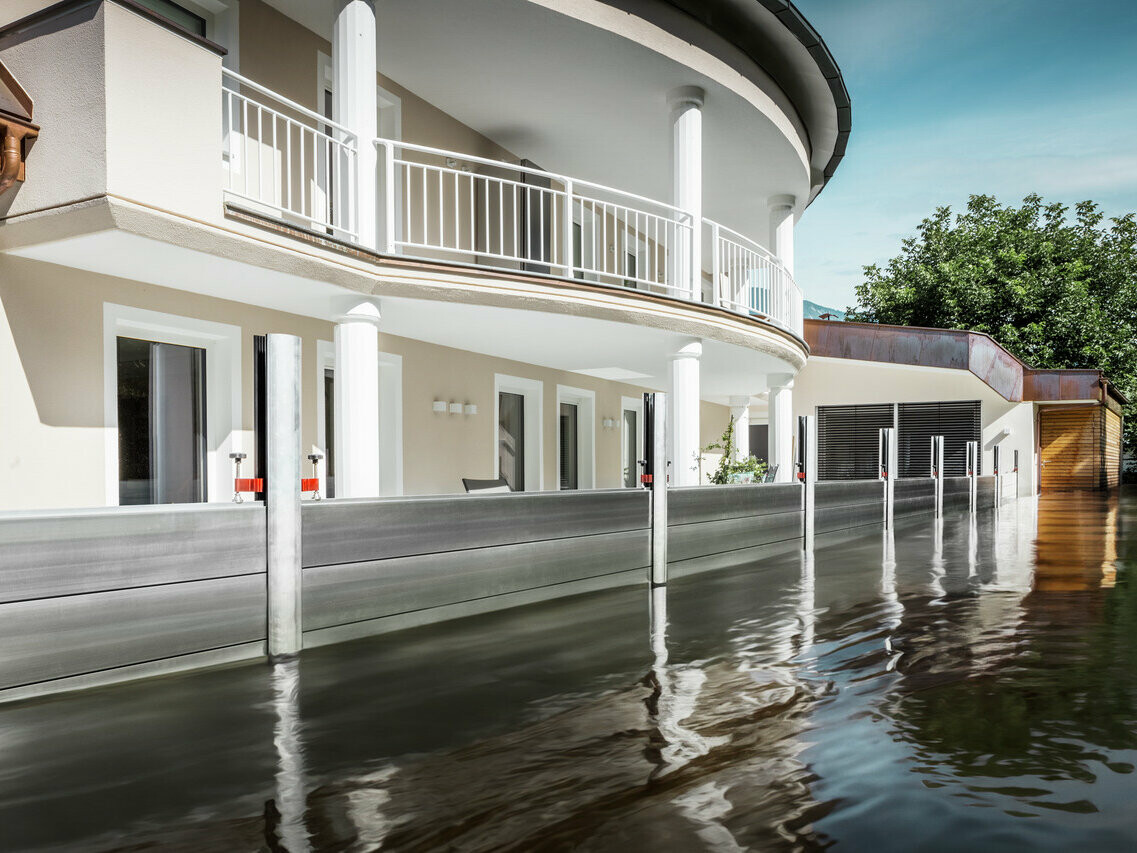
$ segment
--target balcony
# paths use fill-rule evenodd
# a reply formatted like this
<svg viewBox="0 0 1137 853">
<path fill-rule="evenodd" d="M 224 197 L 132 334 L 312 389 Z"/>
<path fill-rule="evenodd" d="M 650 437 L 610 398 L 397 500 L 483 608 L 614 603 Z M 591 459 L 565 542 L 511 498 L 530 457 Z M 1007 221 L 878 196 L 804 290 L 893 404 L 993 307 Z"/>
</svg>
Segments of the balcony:
<svg viewBox="0 0 1137 853">
<path fill-rule="evenodd" d="M 349 129 L 236 73 L 225 71 L 222 84 L 223 190 L 226 203 L 345 243 L 367 245 L 364 223 L 377 222 L 375 246 L 384 255 L 582 281 L 604 287 L 639 291 L 714 306 L 776 327 L 802 337 L 802 293 L 779 258 L 743 234 L 667 203 L 588 180 L 531 167 L 393 139 L 359 139 Z M 375 211 L 362 211 L 356 177 L 363 146 L 374 146 L 378 159 L 379 184 Z"/>
</svg>

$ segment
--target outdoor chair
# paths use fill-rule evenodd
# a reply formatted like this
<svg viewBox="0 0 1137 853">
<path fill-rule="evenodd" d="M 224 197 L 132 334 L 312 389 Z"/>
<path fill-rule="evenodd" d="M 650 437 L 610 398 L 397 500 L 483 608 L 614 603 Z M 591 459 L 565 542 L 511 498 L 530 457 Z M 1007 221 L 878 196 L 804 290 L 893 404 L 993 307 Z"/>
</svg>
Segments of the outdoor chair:
<svg viewBox="0 0 1137 853">
<path fill-rule="evenodd" d="M 762 481 L 764 483 L 773 483 L 777 474 L 779 468 L 779 464 L 773 464 L 768 469 Z"/>
<path fill-rule="evenodd" d="M 462 482 L 467 493 L 479 493 L 483 494 L 504 493 L 512 492 L 511 488 L 503 476 L 496 479 L 480 479 L 462 478 Z"/>
</svg>

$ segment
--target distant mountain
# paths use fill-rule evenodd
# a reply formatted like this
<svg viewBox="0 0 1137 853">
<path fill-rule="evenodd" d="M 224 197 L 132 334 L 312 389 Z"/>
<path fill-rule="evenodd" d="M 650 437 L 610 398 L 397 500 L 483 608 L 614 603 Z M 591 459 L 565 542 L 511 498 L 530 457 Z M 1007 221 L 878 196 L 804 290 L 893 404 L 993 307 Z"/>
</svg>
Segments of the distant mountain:
<svg viewBox="0 0 1137 853">
<path fill-rule="evenodd" d="M 826 307 L 808 300 L 803 300 L 803 310 L 804 318 L 809 319 L 819 319 L 822 314 L 833 314 L 837 320 L 844 320 L 845 316 L 845 312 L 837 309 Z"/>
</svg>

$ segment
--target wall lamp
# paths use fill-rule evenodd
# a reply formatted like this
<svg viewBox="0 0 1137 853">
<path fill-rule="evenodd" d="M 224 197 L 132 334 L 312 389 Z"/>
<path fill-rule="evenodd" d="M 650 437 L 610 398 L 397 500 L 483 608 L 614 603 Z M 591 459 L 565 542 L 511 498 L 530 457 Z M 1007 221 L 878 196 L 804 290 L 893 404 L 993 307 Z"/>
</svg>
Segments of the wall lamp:
<svg viewBox="0 0 1137 853">
<path fill-rule="evenodd" d="M 434 400 L 432 403 L 432 412 L 442 414 L 457 414 L 476 415 L 478 411 L 476 404 L 465 404 L 457 402 L 450 402 L 443 400 Z"/>
</svg>

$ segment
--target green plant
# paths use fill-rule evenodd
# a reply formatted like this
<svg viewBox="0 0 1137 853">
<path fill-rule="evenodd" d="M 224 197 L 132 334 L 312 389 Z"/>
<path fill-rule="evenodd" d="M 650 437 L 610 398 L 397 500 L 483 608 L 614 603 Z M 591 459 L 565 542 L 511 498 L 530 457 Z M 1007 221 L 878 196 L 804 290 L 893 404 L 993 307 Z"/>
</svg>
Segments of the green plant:
<svg viewBox="0 0 1137 853">
<path fill-rule="evenodd" d="M 753 482 L 761 482 L 767 472 L 767 464 L 750 455 L 742 459 L 735 459 L 737 448 L 734 438 L 734 418 L 728 418 L 728 424 L 719 441 L 710 444 L 703 448 L 700 454 L 700 464 L 704 454 L 714 451 L 721 451 L 722 455 L 716 468 L 709 476 L 710 483 L 720 485 L 744 482 L 748 479 Z"/>
</svg>

